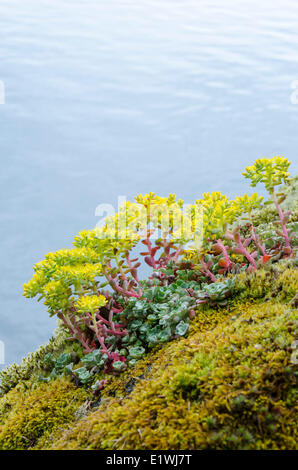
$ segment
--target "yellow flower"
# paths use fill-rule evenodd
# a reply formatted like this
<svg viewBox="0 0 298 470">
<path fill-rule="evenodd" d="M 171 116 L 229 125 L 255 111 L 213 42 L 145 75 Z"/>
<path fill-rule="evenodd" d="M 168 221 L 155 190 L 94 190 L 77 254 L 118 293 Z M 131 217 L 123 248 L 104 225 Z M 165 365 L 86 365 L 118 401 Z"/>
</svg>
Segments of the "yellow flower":
<svg viewBox="0 0 298 470">
<path fill-rule="evenodd" d="M 247 167 L 243 173 L 246 178 L 251 179 L 251 186 L 254 187 L 260 182 L 264 183 L 267 190 L 272 193 L 274 186 L 280 185 L 282 183 L 287 183 L 289 180 L 290 173 L 287 172 L 291 162 L 286 158 L 279 156 L 270 159 L 266 158 L 257 159 L 254 165 Z"/>
<path fill-rule="evenodd" d="M 84 313 L 88 312 L 92 314 L 93 314 L 102 307 L 106 305 L 107 304 L 107 300 L 105 296 L 101 295 L 97 296 L 98 295 L 91 295 L 89 296 L 81 296 L 74 304 L 77 309 L 78 313 Z"/>
</svg>

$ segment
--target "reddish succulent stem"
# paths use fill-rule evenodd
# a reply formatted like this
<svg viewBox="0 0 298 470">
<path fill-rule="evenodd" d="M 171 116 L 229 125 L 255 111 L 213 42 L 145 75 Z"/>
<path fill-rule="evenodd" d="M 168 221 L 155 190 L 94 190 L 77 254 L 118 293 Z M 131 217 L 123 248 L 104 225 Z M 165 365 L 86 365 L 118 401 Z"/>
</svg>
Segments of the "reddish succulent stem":
<svg viewBox="0 0 298 470">
<path fill-rule="evenodd" d="M 264 257 L 266 254 L 266 253 L 263 246 L 261 245 L 259 237 L 255 233 L 255 229 L 253 225 L 251 225 L 251 230 L 252 238 L 256 246 L 261 252 Z"/>
<path fill-rule="evenodd" d="M 104 273 L 107 280 L 112 288 L 117 292 L 122 294 L 127 297 L 134 297 L 138 298 L 142 295 L 134 291 L 129 291 L 119 286 L 115 280 L 108 274 L 106 268 L 104 268 Z"/>
<path fill-rule="evenodd" d="M 255 269 L 257 268 L 256 263 L 254 259 L 242 244 L 241 238 L 239 233 L 236 233 L 235 236 L 235 240 L 237 244 L 238 251 L 239 253 L 244 255 L 253 267 Z"/>
<path fill-rule="evenodd" d="M 75 323 L 74 318 L 72 322 L 72 320 L 66 316 L 61 313 L 63 312 L 59 312 L 57 316 L 62 320 L 65 325 L 69 330 L 74 338 L 78 339 L 87 352 L 91 352 L 92 350 L 80 329 Z"/>
<path fill-rule="evenodd" d="M 218 245 L 221 250 L 222 253 L 227 263 L 227 267 L 231 266 L 232 264 L 232 263 L 227 252 L 227 250 L 224 244 L 221 239 L 218 239 L 217 242 Z"/>
<path fill-rule="evenodd" d="M 102 348 L 103 353 L 107 354 L 108 356 L 109 357 L 110 357 L 110 353 L 105 344 L 104 345 L 104 340 L 102 336 L 99 334 L 97 334 L 97 338 Z"/>
<path fill-rule="evenodd" d="M 211 272 L 207 266 L 207 265 L 204 259 L 204 256 L 202 256 L 200 262 L 201 260 L 201 263 L 205 271 L 204 273 L 210 278 L 212 282 L 216 282 L 217 280 L 216 276 Z"/>
<path fill-rule="evenodd" d="M 110 325 L 109 321 L 103 318 L 100 314 L 96 314 L 96 317 L 103 323 L 109 326 Z"/>
<path fill-rule="evenodd" d="M 281 222 L 283 235 L 284 235 L 286 247 L 291 249 L 288 233 L 284 219 L 284 215 L 279 203 L 275 192 L 273 188 L 273 199 Z"/>
<path fill-rule="evenodd" d="M 153 269 L 155 269 L 157 268 L 156 263 L 156 261 L 153 254 L 152 255 L 152 250 L 153 250 L 151 242 L 149 238 L 147 238 L 145 242 L 145 244 L 146 244 L 148 248 L 149 254 Z"/>
<path fill-rule="evenodd" d="M 175 254 L 173 259 L 176 264 L 178 259 L 178 258 L 182 251 L 182 245 L 180 245 Z"/>
<path fill-rule="evenodd" d="M 133 267 L 131 260 L 129 258 L 129 254 L 127 251 L 126 258 L 127 264 L 130 270 L 132 276 L 137 283 L 138 284 L 140 285 L 140 282 L 137 271 L 137 268 Z M 142 289 L 140 293 L 142 294 Z"/>
<path fill-rule="evenodd" d="M 170 248 L 169 243 L 168 243 L 166 238 L 164 238 L 163 241 L 163 245 L 164 253 L 163 251 L 164 256 L 161 258 L 160 256 L 160 259 L 163 259 L 163 263 L 166 264 L 168 263 L 170 258 L 171 258 L 170 252 Z"/>
<path fill-rule="evenodd" d="M 122 306 L 121 308 L 117 308 L 113 307 L 111 309 L 113 313 L 121 313 L 123 310 Z"/>
<path fill-rule="evenodd" d="M 128 279 L 125 273 L 124 272 L 122 267 L 120 263 L 119 262 L 118 258 L 116 258 L 116 262 L 121 275 L 121 277 L 125 284 L 126 286 L 128 283 Z"/>
<path fill-rule="evenodd" d="M 106 329 L 106 332 L 110 334 L 112 334 L 118 336 L 126 336 L 127 332 L 126 330 L 122 331 L 121 331 Z"/>
<path fill-rule="evenodd" d="M 109 321 L 111 328 L 112 326 L 112 331 L 115 331 L 115 328 L 113 320 L 113 313 L 111 309 L 109 312 Z"/>
<path fill-rule="evenodd" d="M 102 329 L 101 326 L 104 328 L 106 328 L 104 324 L 98 324 L 96 321 L 96 317 L 94 314 L 94 318 L 90 313 L 90 318 L 93 324 L 93 327 L 90 326 L 90 328 L 94 331 L 99 342 L 102 348 L 102 352 L 108 355 L 108 357 L 110 357 L 110 353 L 104 342 L 104 336 L 102 335 L 100 330 Z"/>
</svg>

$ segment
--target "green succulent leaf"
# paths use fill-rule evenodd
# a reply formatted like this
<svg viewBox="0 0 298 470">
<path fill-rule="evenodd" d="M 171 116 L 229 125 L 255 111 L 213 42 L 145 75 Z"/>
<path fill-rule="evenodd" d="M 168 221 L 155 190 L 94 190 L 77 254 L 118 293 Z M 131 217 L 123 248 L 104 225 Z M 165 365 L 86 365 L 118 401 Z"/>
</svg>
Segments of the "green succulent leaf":
<svg viewBox="0 0 298 470">
<path fill-rule="evenodd" d="M 189 324 L 188 324 L 183 321 L 180 321 L 176 327 L 175 332 L 175 333 L 180 336 L 184 336 L 187 332 L 189 328 Z"/>
<path fill-rule="evenodd" d="M 82 367 L 73 371 L 77 376 L 82 384 L 86 384 L 92 380 L 93 376 L 94 375 L 85 368 L 87 367 Z"/>
<path fill-rule="evenodd" d="M 137 346 L 129 348 L 129 354 L 130 358 L 134 359 L 138 359 L 145 355 L 145 349 L 143 347 L 139 346 L 140 347 Z"/>
</svg>

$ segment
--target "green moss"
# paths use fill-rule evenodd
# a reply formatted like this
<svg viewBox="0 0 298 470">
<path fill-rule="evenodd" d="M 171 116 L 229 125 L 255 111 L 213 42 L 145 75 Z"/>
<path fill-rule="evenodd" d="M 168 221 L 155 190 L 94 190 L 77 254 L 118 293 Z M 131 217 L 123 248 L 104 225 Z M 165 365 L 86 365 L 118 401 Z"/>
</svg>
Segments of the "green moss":
<svg viewBox="0 0 298 470">
<path fill-rule="evenodd" d="M 208 353 L 204 351 L 200 351 L 195 354 L 193 359 L 191 363 L 187 364 L 183 367 L 179 368 L 178 372 L 173 379 L 171 387 L 172 397 L 174 398 L 180 395 L 185 399 L 194 399 L 198 397 L 200 393 L 200 387 L 197 386 L 201 377 L 208 377 L 215 365 L 215 356 L 214 352 Z"/>
<path fill-rule="evenodd" d="M 297 445 L 297 366 L 293 360 L 293 344 L 297 338 L 298 315 L 291 302 L 297 283 L 297 271 L 292 262 L 281 262 L 250 274 L 240 275 L 237 295 L 228 309 L 199 307 L 187 338 L 182 337 L 153 350 L 134 367 L 117 376 L 111 376 L 93 408 L 83 405 L 88 393 L 63 379 L 44 384 L 33 385 L 31 381 L 21 381 L 19 385 L 0 400 L 0 448 L 116 449 L 294 449 Z"/>
<path fill-rule="evenodd" d="M 9 392 L 0 401 L 0 449 L 26 449 L 37 445 L 41 437 L 45 441 L 58 427 L 65 426 L 74 419 L 75 410 L 86 400 L 87 396 L 86 391 L 77 388 L 67 380 L 63 379 L 59 379 L 48 384 L 32 384 L 26 388 L 23 383 Z"/>
<path fill-rule="evenodd" d="M 289 302 L 293 299 L 297 292 L 298 278 L 298 270 L 294 265 L 295 261 L 291 260 L 265 266 L 264 268 L 248 274 L 246 273 L 237 276 L 237 285 L 236 290 L 239 296 L 235 297 L 235 301 L 247 299 L 256 301 L 266 298 L 273 298 L 279 301 Z"/>
<path fill-rule="evenodd" d="M 147 377 L 155 363 L 160 361 L 160 356 L 172 344 L 175 344 L 171 354 L 178 357 L 182 354 L 188 354 L 187 349 L 188 339 L 181 337 L 173 343 L 166 344 L 165 346 L 158 346 L 153 349 L 142 359 L 138 361 L 134 367 L 129 369 L 117 376 L 104 376 L 103 373 L 95 379 L 99 380 L 103 378 L 107 379 L 107 383 L 101 394 L 102 399 L 106 399 L 112 397 L 122 398 L 128 395 L 135 387 L 138 382 L 142 382 Z M 196 332 L 203 332 L 213 328 L 220 322 L 224 321 L 230 314 L 228 310 L 217 308 L 219 309 L 200 308 L 195 319 L 191 322 L 191 331 L 190 335 L 192 335 Z M 191 357 L 191 350 L 188 356 Z"/>
<path fill-rule="evenodd" d="M 226 309 L 200 306 L 191 325 L 189 335 L 155 348 L 135 365 L 119 375 L 105 377 L 108 381 L 105 387 L 92 404 L 88 399 L 89 391 L 77 388 L 64 378 L 47 383 L 34 383 L 34 377 L 46 367 L 43 361 L 46 352 L 71 352 L 74 345 L 66 346 L 64 333 L 18 366 L 14 365 L 0 374 L 2 393 L 6 393 L 0 400 L 0 449 L 167 449 L 177 450 L 194 449 L 297 449 L 298 438 L 297 340 L 298 336 L 297 290 L 298 280 L 297 261 L 291 259 L 268 264 L 255 272 L 238 275 L 234 295 Z M 298 221 L 297 191 L 298 177 L 293 183 L 286 188 L 287 198 L 283 205 L 284 210 L 292 209 L 291 223 Z M 256 214 L 258 229 L 267 231 L 274 215 L 269 205 Z"/>
<path fill-rule="evenodd" d="M 10 391 L 18 384 L 22 381 L 28 381 L 43 370 L 45 366 L 44 361 L 46 354 L 51 353 L 57 355 L 66 347 L 66 339 L 68 335 L 66 331 L 62 328 L 57 328 L 55 334 L 48 342 L 48 343 L 42 346 L 36 351 L 28 355 L 28 357 L 24 358 L 21 364 L 13 364 L 2 371 L 0 371 L 0 396 Z"/>
<path fill-rule="evenodd" d="M 293 299 L 297 293 L 298 279 L 298 269 L 287 269 L 277 278 L 274 288 L 272 292 L 273 296 L 278 298 L 280 300 L 289 302 L 293 300 Z"/>
<path fill-rule="evenodd" d="M 235 308 L 230 319 L 223 320 L 213 329 L 201 331 L 196 327 L 188 337 L 169 344 L 155 353 L 151 369 L 143 379 L 136 382 L 134 389 L 128 396 L 112 398 L 106 396 L 97 410 L 77 423 L 54 443 L 53 448 L 66 449 L 258 449 L 295 449 L 297 440 L 297 416 L 295 387 L 297 378 L 297 368 L 291 361 L 291 345 L 295 337 L 295 322 L 297 318 L 297 310 L 290 309 L 285 304 L 269 302 L 252 306 L 244 303 Z"/>
<path fill-rule="evenodd" d="M 297 367 L 295 363 L 293 345 L 298 338 L 298 315 L 291 299 L 295 296 L 297 281 L 297 269 L 292 261 L 284 261 L 268 266 L 254 273 L 239 276 L 237 295 L 226 309 L 220 308 L 200 307 L 192 323 L 189 335 L 155 348 L 132 368 L 117 376 L 109 376 L 107 384 L 92 407 L 83 405 L 88 395 L 86 390 L 78 389 L 67 380 L 58 380 L 45 384 L 33 384 L 31 380 L 23 381 L 0 400 L 0 448 L 77 449 L 291 449 L 297 448 Z"/>
</svg>

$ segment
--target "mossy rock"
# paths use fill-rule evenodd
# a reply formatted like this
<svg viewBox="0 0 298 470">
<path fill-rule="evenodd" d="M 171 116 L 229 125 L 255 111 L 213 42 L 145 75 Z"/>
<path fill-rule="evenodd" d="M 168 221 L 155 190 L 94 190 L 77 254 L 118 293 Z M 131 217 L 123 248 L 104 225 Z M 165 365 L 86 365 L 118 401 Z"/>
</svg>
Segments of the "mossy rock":
<svg viewBox="0 0 298 470">
<path fill-rule="evenodd" d="M 0 400 L 0 450 L 19 449 L 26 449 L 37 445 L 39 441 L 75 419 L 75 412 L 80 405 L 86 400 L 87 394 L 85 390 L 79 389 L 65 379 L 58 379 L 48 384 L 30 384 L 26 390 L 23 383 L 13 389 Z"/>
<path fill-rule="evenodd" d="M 188 336 L 155 348 L 134 366 L 117 376 L 105 376 L 109 380 L 100 395 L 94 398 L 90 390 L 76 387 L 65 378 L 45 383 L 36 382 L 36 376 L 44 369 L 43 358 L 50 351 L 56 354 L 67 351 L 64 332 L 40 351 L 29 357 L 22 365 L 10 367 L 1 375 L 3 396 L 0 400 L 0 449 L 74 449 L 143 450 L 242 449 L 297 449 L 298 435 L 297 379 L 298 375 L 298 330 L 297 291 L 298 279 L 297 260 L 291 259 L 269 264 L 254 273 L 237 275 L 234 295 L 227 308 L 201 306 L 191 324 Z M 295 224 L 298 220 L 297 193 L 298 177 L 286 189 L 288 196 L 283 209 L 292 209 L 291 223 Z M 272 220 L 274 210 L 269 206 L 256 213 L 257 224 L 266 231 Z"/>
<path fill-rule="evenodd" d="M 285 260 L 278 263 L 266 265 L 263 269 L 260 269 L 251 273 L 244 273 L 237 276 L 236 283 L 236 290 L 237 294 L 233 300 L 234 301 L 245 300 L 243 299 L 263 302 L 261 301 L 272 299 L 279 301 L 284 301 L 288 302 L 292 301 L 297 293 L 298 277 L 298 270 L 296 267 L 296 262 L 295 258 L 290 260 Z"/>
<path fill-rule="evenodd" d="M 177 339 L 152 351 L 134 367 L 117 376 L 109 376 L 107 385 L 96 400 L 90 401 L 91 393 L 63 379 L 41 384 L 23 381 L 0 400 L 0 448 L 7 449 L 35 448 L 40 449 L 170 449 L 174 450 L 199 449 L 297 449 L 297 363 L 298 315 L 292 298 L 295 294 L 298 271 L 293 262 L 282 262 L 251 274 L 243 275 L 239 279 L 237 296 L 231 302 L 229 308 L 200 308 L 192 323 L 188 337 Z"/>
<path fill-rule="evenodd" d="M 189 337 L 170 343 L 152 355 L 150 371 L 145 359 L 143 366 L 148 371 L 135 381 L 133 390 L 125 396 L 123 387 L 121 396 L 109 397 L 107 392 L 98 409 L 81 420 L 57 438 L 52 449 L 171 449 L 175 450 L 192 449 L 295 449 L 297 445 L 297 368 L 291 347 L 297 336 L 297 310 L 289 308 L 287 304 L 267 302 L 253 305 L 245 303 L 239 304 L 225 319 L 209 330 L 201 331 L 198 320 Z M 142 370 L 140 361 L 138 373 Z"/>
<path fill-rule="evenodd" d="M 67 345 L 67 340 L 68 334 L 63 327 L 59 326 L 54 333 L 54 335 L 46 344 L 41 346 L 35 352 L 27 354 L 29 355 L 23 359 L 21 364 L 15 364 L 15 363 L 0 371 L 0 397 L 11 390 L 23 381 L 25 382 L 31 380 L 47 367 L 44 360 L 47 353 L 52 353 L 56 357 L 63 351 L 65 351 L 69 346 L 69 342 Z"/>
</svg>

